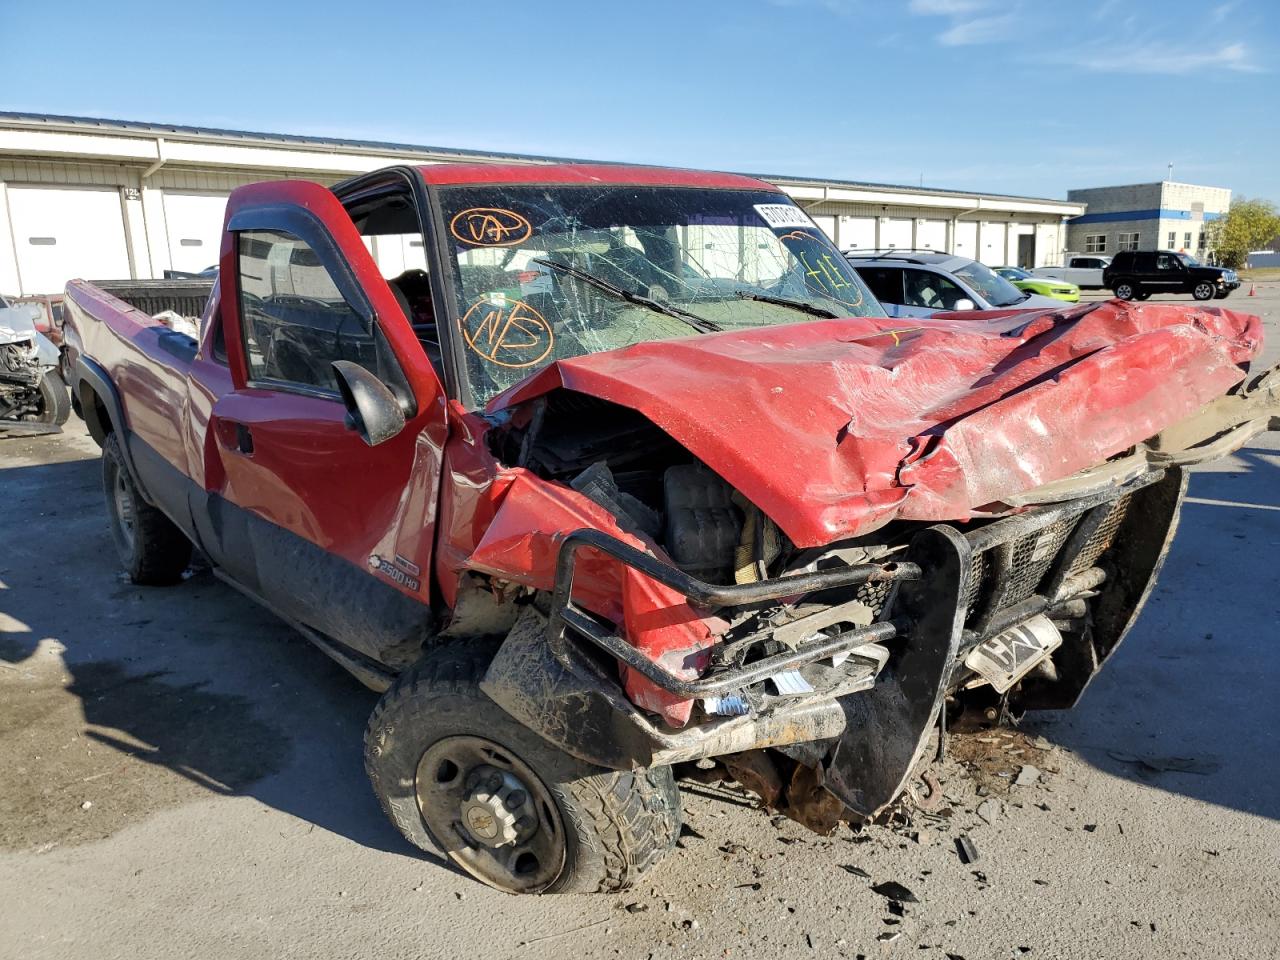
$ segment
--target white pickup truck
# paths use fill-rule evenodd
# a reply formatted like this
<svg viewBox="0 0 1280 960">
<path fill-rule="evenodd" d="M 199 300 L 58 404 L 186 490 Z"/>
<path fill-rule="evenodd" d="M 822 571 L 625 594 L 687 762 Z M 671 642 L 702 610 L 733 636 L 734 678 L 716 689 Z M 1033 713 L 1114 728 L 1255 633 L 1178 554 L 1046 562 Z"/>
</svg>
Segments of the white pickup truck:
<svg viewBox="0 0 1280 960">
<path fill-rule="evenodd" d="M 1030 271 L 1034 276 L 1062 280 L 1075 284 L 1083 289 L 1090 288 L 1103 288 L 1103 269 L 1111 263 L 1111 257 L 1099 255 L 1084 255 L 1067 253 L 1065 257 L 1066 267 L 1039 267 Z"/>
</svg>

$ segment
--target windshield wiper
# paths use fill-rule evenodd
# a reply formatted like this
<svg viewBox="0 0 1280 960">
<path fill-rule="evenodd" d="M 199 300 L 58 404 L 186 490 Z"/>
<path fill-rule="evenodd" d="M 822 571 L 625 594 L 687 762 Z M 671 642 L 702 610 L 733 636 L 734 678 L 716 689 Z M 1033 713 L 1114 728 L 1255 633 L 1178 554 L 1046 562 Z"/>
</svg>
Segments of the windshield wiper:
<svg viewBox="0 0 1280 960">
<path fill-rule="evenodd" d="M 660 302 L 651 298 L 629 291 L 610 282 L 567 264 L 543 258 L 531 258 L 531 262 L 557 270 L 627 302 L 642 306 L 681 321 L 701 333 L 721 332 L 723 328 L 714 322 L 687 311 Z"/>
<path fill-rule="evenodd" d="M 842 315 L 806 302 L 772 295 L 739 291 L 736 295 L 741 299 L 752 300 L 796 309 L 813 316 L 828 319 L 837 319 Z"/>
</svg>

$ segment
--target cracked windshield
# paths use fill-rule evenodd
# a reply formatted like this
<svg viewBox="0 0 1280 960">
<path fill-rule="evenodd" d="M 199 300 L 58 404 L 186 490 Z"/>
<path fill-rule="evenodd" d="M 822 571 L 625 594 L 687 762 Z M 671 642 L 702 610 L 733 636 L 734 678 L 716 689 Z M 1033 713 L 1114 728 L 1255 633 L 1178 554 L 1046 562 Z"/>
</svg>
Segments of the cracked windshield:
<svg viewBox="0 0 1280 960">
<path fill-rule="evenodd" d="M 523 186 L 453 189 L 443 192 L 445 219 L 453 246 L 457 307 L 472 394 L 478 405 L 555 360 L 618 348 L 641 342 L 846 316 L 885 315 L 837 249 L 804 212 L 776 192 L 619 186 L 557 187 Z"/>
</svg>

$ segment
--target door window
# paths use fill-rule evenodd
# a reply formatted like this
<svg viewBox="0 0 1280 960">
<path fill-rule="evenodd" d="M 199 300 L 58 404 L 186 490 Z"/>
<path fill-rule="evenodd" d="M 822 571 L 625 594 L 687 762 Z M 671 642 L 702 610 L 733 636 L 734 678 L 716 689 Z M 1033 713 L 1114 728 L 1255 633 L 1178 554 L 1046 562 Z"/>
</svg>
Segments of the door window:
<svg viewBox="0 0 1280 960">
<path fill-rule="evenodd" d="M 1163 272 L 1177 272 L 1181 265 L 1175 256 L 1167 254 L 1161 254 L 1157 256 L 1156 269 Z"/>
<path fill-rule="evenodd" d="M 241 318 L 249 380 L 288 384 L 338 393 L 332 366 L 334 360 L 354 361 L 380 376 L 380 355 L 386 356 L 370 323 L 346 301 L 316 252 L 306 242 L 284 231 L 257 230 L 238 233 Z"/>
<path fill-rule="evenodd" d="M 942 275 L 920 270 L 904 270 L 904 301 L 906 305 L 939 310 L 954 310 L 957 302 L 967 296 L 959 286 Z"/>
<path fill-rule="evenodd" d="M 858 267 L 857 272 L 871 290 L 874 296 L 883 303 L 888 303 L 900 305 L 904 303 L 902 284 L 902 270 L 895 268 L 882 268 Z"/>
</svg>

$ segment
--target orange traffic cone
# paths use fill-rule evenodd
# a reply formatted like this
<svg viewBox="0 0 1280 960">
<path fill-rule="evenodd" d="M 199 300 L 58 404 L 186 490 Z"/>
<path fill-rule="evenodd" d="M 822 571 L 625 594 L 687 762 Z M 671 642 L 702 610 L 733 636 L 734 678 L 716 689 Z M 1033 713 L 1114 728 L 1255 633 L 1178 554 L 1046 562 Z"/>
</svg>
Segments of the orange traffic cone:
<svg viewBox="0 0 1280 960">
<path fill-rule="evenodd" d="M 1256 284 L 1251 282 L 1250 289 L 1248 295 L 1250 297 L 1256 297 Z"/>
</svg>

